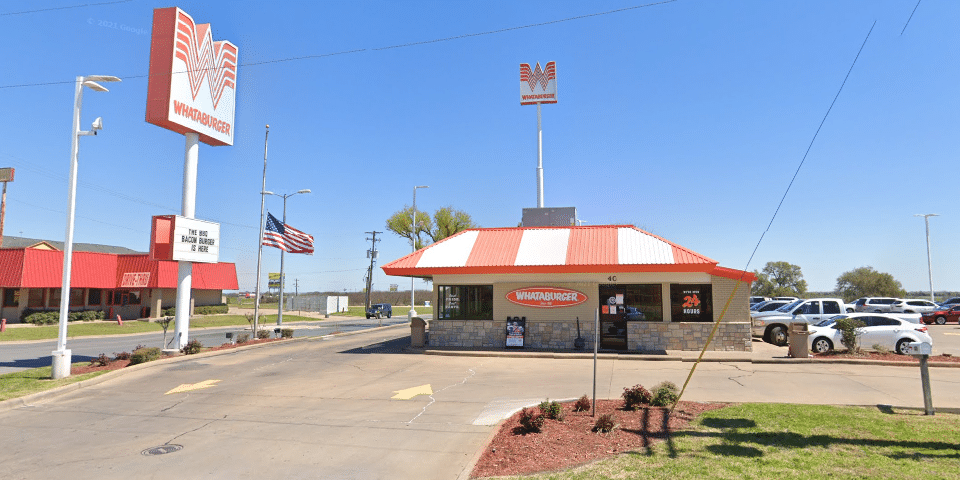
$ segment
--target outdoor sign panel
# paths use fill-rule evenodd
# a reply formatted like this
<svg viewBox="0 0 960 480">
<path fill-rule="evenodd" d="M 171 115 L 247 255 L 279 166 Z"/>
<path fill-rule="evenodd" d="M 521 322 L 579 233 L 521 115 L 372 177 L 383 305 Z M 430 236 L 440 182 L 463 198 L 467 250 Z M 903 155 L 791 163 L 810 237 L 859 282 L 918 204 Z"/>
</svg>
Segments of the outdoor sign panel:
<svg viewBox="0 0 960 480">
<path fill-rule="evenodd" d="M 539 63 L 532 69 L 529 64 L 520 64 L 520 85 L 521 105 L 530 105 L 542 103 L 547 104 L 553 104 L 557 103 L 557 95 L 556 62 L 552 61 L 545 64 L 542 69 Z"/>
<path fill-rule="evenodd" d="M 149 286 L 150 272 L 129 272 L 123 274 L 121 281 L 121 288 L 145 288 Z"/>
<path fill-rule="evenodd" d="M 514 290 L 506 294 L 506 299 L 512 303 L 524 306 L 540 308 L 555 308 L 575 306 L 586 302 L 588 298 L 587 295 L 581 292 L 569 289 L 556 287 L 526 287 Z"/>
<path fill-rule="evenodd" d="M 281 273 L 268 273 L 268 288 L 280 288 L 281 278 Z"/>
<path fill-rule="evenodd" d="M 151 260 L 161 260 L 184 261 L 203 263 L 215 263 L 219 262 L 220 227 L 217 223 L 171 215 L 153 216 L 151 239 L 150 256 Z"/>
<path fill-rule="evenodd" d="M 15 169 L 13 168 L 0 168 L 0 182 L 10 182 L 14 181 L 14 177 Z"/>
<path fill-rule="evenodd" d="M 509 348 L 520 348 L 524 347 L 524 338 L 526 317 L 507 317 L 506 333 L 505 346 Z"/>
<path fill-rule="evenodd" d="M 146 122 L 183 134 L 198 133 L 200 141 L 213 146 L 233 145 L 234 129 L 238 48 L 229 41 L 214 41 L 210 24 L 196 24 L 191 16 L 176 7 L 154 9 L 151 45 Z"/>
</svg>

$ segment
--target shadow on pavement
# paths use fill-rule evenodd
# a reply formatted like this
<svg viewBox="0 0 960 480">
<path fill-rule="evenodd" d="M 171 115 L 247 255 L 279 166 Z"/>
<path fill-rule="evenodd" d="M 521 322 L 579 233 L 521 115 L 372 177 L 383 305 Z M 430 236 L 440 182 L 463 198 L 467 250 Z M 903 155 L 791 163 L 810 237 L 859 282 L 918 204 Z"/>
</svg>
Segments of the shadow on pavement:
<svg viewBox="0 0 960 480">
<path fill-rule="evenodd" d="M 50 367 L 52 364 L 52 356 L 45 356 L 32 359 L 21 359 L 5 362 L 0 362 L 0 367 L 28 369 L 44 367 Z M 89 362 L 97 357 L 81 355 L 73 355 L 71 359 L 71 363 Z"/>
<path fill-rule="evenodd" d="M 403 336 L 395 339 L 379 342 L 357 348 L 342 351 L 337 353 L 354 354 L 399 354 L 404 353 L 404 349 L 410 346 L 410 336 Z"/>
</svg>

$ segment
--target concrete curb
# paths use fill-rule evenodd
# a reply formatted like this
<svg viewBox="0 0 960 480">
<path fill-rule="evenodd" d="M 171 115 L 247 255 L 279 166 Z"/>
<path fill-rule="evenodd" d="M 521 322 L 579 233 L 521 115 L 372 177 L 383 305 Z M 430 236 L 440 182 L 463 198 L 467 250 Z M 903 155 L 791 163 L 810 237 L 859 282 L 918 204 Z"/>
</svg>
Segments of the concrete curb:
<svg viewBox="0 0 960 480">
<path fill-rule="evenodd" d="M 181 355 L 163 358 L 153 361 L 126 367 L 106 373 L 90 379 L 35 393 L 21 397 L 0 401 L 0 412 L 6 411 L 19 407 L 30 407 L 33 403 L 53 398 L 77 390 L 99 384 L 126 373 L 159 366 L 204 358 L 243 352 L 247 350 L 304 341 L 315 341 L 378 331 L 405 326 L 405 324 L 380 327 L 375 327 L 370 329 L 312 337 L 301 337 L 236 347 L 222 350 L 205 352 L 191 355 Z"/>
</svg>

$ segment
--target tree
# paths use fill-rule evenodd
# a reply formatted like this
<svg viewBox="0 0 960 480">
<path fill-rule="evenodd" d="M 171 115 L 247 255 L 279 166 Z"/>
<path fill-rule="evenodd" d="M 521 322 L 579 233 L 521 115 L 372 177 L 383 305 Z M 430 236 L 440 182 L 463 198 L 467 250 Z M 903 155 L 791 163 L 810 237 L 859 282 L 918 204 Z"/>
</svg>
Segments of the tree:
<svg viewBox="0 0 960 480">
<path fill-rule="evenodd" d="M 468 213 L 450 207 L 443 207 L 436 211 L 432 217 L 426 212 L 418 209 L 416 213 L 416 230 L 412 229 L 412 207 L 406 207 L 390 216 L 386 222 L 386 229 L 407 240 L 415 239 L 416 250 L 422 249 L 426 244 L 421 235 L 429 237 L 431 243 L 436 242 L 460 232 L 464 230 L 477 227 Z"/>
<path fill-rule="evenodd" d="M 891 274 L 879 272 L 868 266 L 858 268 L 843 273 L 837 279 L 836 291 L 843 297 L 845 301 L 850 301 L 858 298 L 872 296 L 899 297 L 904 296 L 904 291 L 900 282 L 894 279 Z"/>
<path fill-rule="evenodd" d="M 752 295 L 773 297 L 778 296 L 801 296 L 806 293 L 807 284 L 802 275 L 800 267 L 786 262 L 768 262 L 762 271 L 753 271 L 757 278 L 752 287 Z"/>
</svg>

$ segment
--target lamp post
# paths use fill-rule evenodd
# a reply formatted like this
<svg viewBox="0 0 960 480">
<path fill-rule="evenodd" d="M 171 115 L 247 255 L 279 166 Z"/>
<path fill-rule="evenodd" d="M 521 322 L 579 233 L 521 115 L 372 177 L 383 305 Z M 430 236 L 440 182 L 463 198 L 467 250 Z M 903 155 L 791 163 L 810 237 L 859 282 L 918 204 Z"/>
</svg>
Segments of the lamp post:
<svg viewBox="0 0 960 480">
<path fill-rule="evenodd" d="M 416 206 L 416 197 L 417 189 L 424 188 L 429 188 L 429 186 L 415 186 L 413 190 L 413 206 L 412 204 L 413 215 L 411 227 L 411 236 L 412 252 L 415 253 L 417 249 L 416 248 L 417 228 L 416 215 L 417 211 Z M 411 276 L 411 306 L 408 315 L 410 321 L 418 314 L 415 310 L 415 277 Z"/>
<path fill-rule="evenodd" d="M 75 203 L 77 179 L 79 136 L 94 135 L 102 128 L 102 120 L 98 117 L 93 123 L 90 131 L 80 131 L 80 124 L 83 90 L 83 86 L 95 91 L 105 92 L 109 90 L 97 82 L 118 82 L 122 79 L 113 76 L 93 75 L 90 76 L 77 76 L 75 86 L 75 100 L 71 136 L 71 153 L 68 192 L 67 219 L 64 247 L 64 255 L 59 320 L 59 330 L 57 350 L 52 353 L 52 379 L 64 378 L 70 375 L 72 351 L 66 349 L 66 338 L 70 299 L 70 289 L 75 211 Z"/>
<path fill-rule="evenodd" d="M 285 251 L 281 248 L 281 265 L 280 280 L 279 297 L 277 325 L 282 327 L 283 305 L 284 277 L 284 255 Z M 303 189 L 291 194 L 279 194 L 269 191 L 263 191 L 262 194 L 278 196 L 283 198 L 283 224 L 286 225 L 286 199 L 298 194 L 312 193 L 310 189 Z"/>
<path fill-rule="evenodd" d="M 923 217 L 925 222 L 926 236 L 928 263 L 929 285 L 930 291 L 930 300 L 934 302 L 934 292 L 932 282 L 932 266 L 930 245 L 929 222 L 929 217 L 934 216 L 939 216 L 939 214 L 916 214 L 913 216 Z"/>
</svg>

